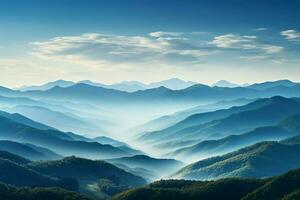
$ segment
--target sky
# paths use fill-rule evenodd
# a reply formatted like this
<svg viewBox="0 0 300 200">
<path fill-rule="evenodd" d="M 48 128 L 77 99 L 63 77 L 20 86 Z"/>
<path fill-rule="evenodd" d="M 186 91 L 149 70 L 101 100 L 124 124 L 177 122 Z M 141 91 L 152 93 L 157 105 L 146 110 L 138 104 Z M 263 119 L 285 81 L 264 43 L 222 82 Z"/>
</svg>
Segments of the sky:
<svg viewBox="0 0 300 200">
<path fill-rule="evenodd" d="M 223 79 L 238 83 L 247 83 L 262 82 L 267 80 L 288 79 L 300 82 L 300 1 L 294 0 L 251 0 L 245 1 L 235 0 L 60 0 L 0 0 L 0 85 L 10 87 L 17 87 L 25 85 L 34 85 L 61 79 L 76 81 L 89 79 L 96 82 L 109 83 L 134 80 L 147 83 L 172 78 L 179 78 L 209 84 Z"/>
</svg>

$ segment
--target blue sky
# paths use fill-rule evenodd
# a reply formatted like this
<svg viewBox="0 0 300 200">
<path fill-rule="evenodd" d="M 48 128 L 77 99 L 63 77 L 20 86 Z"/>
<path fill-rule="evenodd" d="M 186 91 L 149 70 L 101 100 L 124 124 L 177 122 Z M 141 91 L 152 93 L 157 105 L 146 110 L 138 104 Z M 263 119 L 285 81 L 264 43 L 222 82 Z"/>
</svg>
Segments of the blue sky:
<svg viewBox="0 0 300 200">
<path fill-rule="evenodd" d="M 95 81 L 107 83 L 129 80 L 136 80 L 146 82 L 156 81 L 174 77 L 205 83 L 212 83 L 221 79 L 225 79 L 240 83 L 279 79 L 291 79 L 300 82 L 300 22 L 300 1 L 262 0 L 243 1 L 237 0 L 159 0 L 19 0 L 0 0 L 0 84 L 12 87 L 23 85 L 39 84 L 45 82 L 58 79 L 78 80 L 89 79 Z"/>
</svg>

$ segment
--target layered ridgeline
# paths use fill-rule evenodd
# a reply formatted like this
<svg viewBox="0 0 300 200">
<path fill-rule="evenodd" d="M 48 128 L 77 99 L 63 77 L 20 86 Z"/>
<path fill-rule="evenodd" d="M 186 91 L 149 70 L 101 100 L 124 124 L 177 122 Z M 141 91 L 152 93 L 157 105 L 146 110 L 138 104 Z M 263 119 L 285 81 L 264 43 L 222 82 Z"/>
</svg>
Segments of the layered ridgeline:
<svg viewBox="0 0 300 200">
<path fill-rule="evenodd" d="M 145 84 L 137 81 L 124 81 L 119 83 L 109 84 L 96 83 L 89 80 L 85 80 L 78 82 L 78 83 L 82 83 L 90 85 L 95 86 L 112 89 L 123 91 L 131 92 L 153 88 L 157 88 L 158 87 L 163 86 L 167 88 L 175 90 L 187 88 L 188 87 L 196 84 L 198 83 L 190 81 L 186 81 L 176 78 L 171 78 L 173 79 L 163 80 L 165 81 L 154 82 L 149 84 Z M 62 88 L 71 86 L 77 84 L 76 82 L 62 80 L 59 80 L 51 82 L 42 85 L 36 86 L 25 86 L 18 89 L 22 91 L 37 90 L 47 90 L 52 88 L 56 86 L 62 87 Z"/>
<path fill-rule="evenodd" d="M 173 159 L 166 159 L 154 158 L 144 155 L 134 155 L 136 156 L 129 157 L 125 157 L 113 159 L 106 160 L 106 161 L 115 165 L 123 169 L 132 173 L 143 177 L 150 181 L 156 180 L 160 178 L 165 178 L 184 166 L 185 165 L 181 162 Z"/>
<path fill-rule="evenodd" d="M 234 178 L 222 179 L 215 181 L 199 181 L 177 180 L 164 180 L 153 183 L 145 187 L 130 190 L 119 195 L 114 198 L 116 200 L 137 200 L 141 199 L 146 200 L 161 200 L 165 199 L 172 200 L 179 200 L 183 199 L 188 200 L 218 200 L 222 199 L 239 200 L 294 200 L 299 199 L 300 189 L 300 170 L 298 169 L 287 173 L 280 176 L 267 179 L 258 180 L 254 179 L 236 179 Z"/>
<path fill-rule="evenodd" d="M 110 135 L 123 133 L 129 128 L 137 126 L 155 118 L 199 105 L 210 104 L 219 101 L 232 101 L 242 98 L 253 99 L 278 95 L 289 97 L 298 96 L 299 92 L 299 84 L 291 82 L 286 84 L 287 81 L 276 81 L 269 83 L 262 83 L 258 85 L 271 85 L 266 88 L 236 87 L 232 88 L 220 87 L 211 87 L 206 85 L 200 84 L 193 85 L 187 88 L 176 90 L 168 89 L 166 84 L 161 84 L 156 88 L 141 90 L 133 92 L 128 92 L 109 88 L 101 87 L 101 84 L 92 84 L 86 81 L 80 83 L 62 84 L 60 80 L 58 83 L 51 84 L 45 88 L 37 88 L 34 90 L 21 91 L 0 87 L 0 98 L 1 106 L 6 105 L 3 109 L 9 112 L 18 112 L 23 114 L 28 117 L 51 126 L 60 130 L 75 132 L 84 135 Z M 166 123 L 157 126 L 156 130 L 169 126 L 180 121 L 185 114 L 171 119 L 166 118 Z M 135 132 L 129 131 L 125 134 L 133 137 Z M 131 115 L 127 116 L 130 111 Z M 11 102 L 15 102 L 12 106 Z"/>
<path fill-rule="evenodd" d="M 82 157 L 103 159 L 106 158 L 110 158 L 133 155 L 126 151 L 120 149 L 111 145 L 107 145 L 101 144 L 90 139 L 71 133 L 62 132 L 57 130 L 51 129 L 39 129 L 32 127 L 33 120 L 28 125 L 27 121 L 15 121 L 13 114 L 7 114 L 6 118 L 4 115 L 0 116 L 0 139 L 14 141 L 20 143 L 29 143 L 42 148 L 47 149 L 63 156 L 77 155 Z"/>
<path fill-rule="evenodd" d="M 149 121 L 149 122 L 143 124 L 133 128 L 131 131 L 133 131 L 139 133 L 154 131 L 163 129 L 173 125 L 177 123 L 194 114 L 216 111 L 216 110 L 229 108 L 235 106 L 241 106 L 249 103 L 254 101 L 256 99 L 250 99 L 240 98 L 242 99 L 237 99 L 229 101 L 219 101 L 215 103 L 208 104 L 202 105 L 198 105 L 198 106 L 178 111 L 172 114 L 162 116 Z"/>
<path fill-rule="evenodd" d="M 48 149 L 31 144 L 27 143 L 20 143 L 12 141 L 4 140 L 0 140 L 0 150 L 3 151 L 7 151 L 12 153 L 23 157 L 28 159 L 35 160 L 53 160 L 62 158 L 62 156 Z"/>
<path fill-rule="evenodd" d="M 79 133 L 83 135 L 93 135 L 95 136 L 99 134 L 110 133 L 120 129 L 121 125 L 120 120 L 115 117 L 107 110 L 103 109 L 96 105 L 92 105 L 86 102 L 80 101 L 69 101 L 62 98 L 50 99 L 47 98 L 43 99 L 35 99 L 20 97 L 6 97 L 0 95 L 0 109 L 7 112 L 12 113 L 18 113 L 40 123 L 46 124 L 54 128 L 64 131 L 69 131 Z"/>
<path fill-rule="evenodd" d="M 275 176 L 292 169 L 299 168 L 300 166 L 300 156 L 299 158 L 300 149 L 299 136 L 296 136 L 280 142 L 264 142 L 256 144 L 222 156 L 214 157 L 202 160 L 187 166 L 175 173 L 172 177 L 174 178 L 195 179 L 199 180 L 214 179 L 229 177 L 252 177 L 259 178 Z"/>
<path fill-rule="evenodd" d="M 1 171 L 0 178 L 0 182 L 17 186 L 42 187 L 61 187 L 70 190 L 77 191 L 90 196 L 99 197 L 103 198 L 120 192 L 130 188 L 144 185 L 146 182 L 143 178 L 129 173 L 115 166 L 103 161 L 91 160 L 74 157 L 68 157 L 60 160 L 52 161 L 44 161 L 34 162 L 8 152 L 0 151 L 0 167 Z"/>
<path fill-rule="evenodd" d="M 79 190 L 81 193 L 96 197 L 101 197 L 101 198 L 110 196 L 133 187 L 141 186 L 147 183 L 142 177 L 140 177 L 127 172 L 113 165 L 103 161 L 91 160 L 81 158 L 73 157 L 68 157 L 61 160 L 53 161 L 35 162 L 29 163 L 25 166 L 31 169 L 40 173 L 49 175 L 55 177 L 71 177 L 77 180 L 79 184 Z"/>
<path fill-rule="evenodd" d="M 264 126 L 273 126 L 277 124 L 282 120 L 292 115 L 298 114 L 300 110 L 300 103 L 299 99 L 293 98 L 286 98 L 277 96 L 271 98 L 261 99 L 245 105 L 226 109 L 192 115 L 178 123 L 165 129 L 158 131 L 146 133 L 139 138 L 139 141 L 145 144 L 150 144 L 150 146 L 157 148 L 170 146 L 169 150 L 174 150 L 184 147 L 190 146 L 206 140 L 217 139 L 232 135 L 237 135 L 245 133 Z"/>
<path fill-rule="evenodd" d="M 53 200 L 53 199 L 58 200 L 92 200 L 92 199 L 75 192 L 69 191 L 61 188 L 55 187 L 47 187 L 49 188 L 43 187 L 30 188 L 28 187 L 15 187 L 13 186 L 0 183 L 0 195 L 1 199 L 18 200 Z"/>
<path fill-rule="evenodd" d="M 110 103 L 122 100 L 124 102 L 153 102 L 157 103 L 170 102 L 176 102 L 180 103 L 195 102 L 195 103 L 212 101 L 227 100 L 231 100 L 241 98 L 248 98 L 269 97 L 279 95 L 289 97 L 295 97 L 299 96 L 300 86 L 299 84 L 288 81 L 291 84 L 286 84 L 286 81 L 276 81 L 274 82 L 258 84 L 262 87 L 253 86 L 228 88 L 224 87 L 211 87 L 206 85 L 200 84 L 193 85 L 187 88 L 178 90 L 173 90 L 163 86 L 134 92 L 128 92 L 119 90 L 96 86 L 84 83 L 77 83 L 68 87 L 62 87 L 58 85 L 47 90 L 34 90 L 21 92 L 17 90 L 12 90 L 5 88 L 0 88 L 0 95 L 13 97 L 12 96 L 24 97 L 56 99 L 58 98 L 72 100 L 77 100 L 93 102 L 106 102 Z"/>
<path fill-rule="evenodd" d="M 70 112 L 60 112 L 47 107 L 37 106 L 18 105 L 11 108 L 4 108 L 6 112 L 14 113 L 18 113 L 31 119 L 58 129 L 63 131 L 80 132 L 78 133 L 95 134 L 101 132 L 105 132 L 106 129 L 104 125 L 110 124 L 110 125 L 114 124 L 108 122 L 104 120 L 98 120 L 99 126 L 97 126 L 94 122 L 93 118 L 84 117 L 84 116 L 79 117 L 76 113 L 76 111 Z"/>
<path fill-rule="evenodd" d="M 0 151 L 0 166 L 1 172 L 0 177 L 0 181 L 9 184 L 17 186 L 28 186 L 32 187 L 37 186 L 43 187 L 48 186 L 48 187 L 53 186 L 65 188 L 71 190 L 78 191 L 78 184 L 76 180 L 70 178 L 52 177 L 45 174 L 42 174 L 25 166 L 31 162 L 31 161 L 16 155 L 4 151 Z"/>
<path fill-rule="evenodd" d="M 260 127 L 253 130 L 249 132 L 239 135 L 233 135 L 229 136 L 216 140 L 209 140 L 203 141 L 192 146 L 179 149 L 172 153 L 167 155 L 173 157 L 183 160 L 190 161 L 202 159 L 218 155 L 227 153 L 238 149 L 244 147 L 254 144 L 258 142 L 267 141 L 276 141 L 284 139 L 290 137 L 294 135 L 300 134 L 300 114 L 299 114 L 288 117 L 280 122 L 275 126 Z"/>
</svg>

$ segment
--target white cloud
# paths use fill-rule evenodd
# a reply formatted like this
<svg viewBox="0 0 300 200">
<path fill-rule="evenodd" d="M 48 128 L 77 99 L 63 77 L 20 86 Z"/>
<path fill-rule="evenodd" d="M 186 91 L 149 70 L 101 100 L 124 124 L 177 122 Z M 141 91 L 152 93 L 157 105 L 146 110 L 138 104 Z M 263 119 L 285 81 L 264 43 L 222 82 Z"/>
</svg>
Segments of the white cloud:
<svg viewBox="0 0 300 200">
<path fill-rule="evenodd" d="M 31 54 L 42 58 L 58 60 L 67 60 L 77 62 L 91 62 L 104 64 L 117 63 L 140 63 L 158 61 L 165 62 L 172 61 L 171 56 L 175 54 L 180 57 L 182 61 L 186 61 L 186 58 L 197 60 L 202 56 L 206 56 L 215 53 L 215 51 L 204 49 L 201 47 L 189 42 L 188 39 L 177 37 L 180 33 L 170 32 L 151 32 L 152 37 L 144 36 L 131 36 L 109 35 L 94 33 L 87 33 L 76 36 L 71 36 L 57 37 L 44 41 L 31 43 L 33 46 L 33 50 Z"/>
<path fill-rule="evenodd" d="M 243 56 L 239 57 L 240 59 L 252 61 L 258 61 L 265 60 L 269 58 L 268 56 L 261 55 L 258 55 L 254 56 Z"/>
<path fill-rule="evenodd" d="M 300 41 L 300 32 L 296 30 L 284 30 L 286 31 L 281 31 L 280 34 L 285 37 L 285 39 L 289 40 L 290 41 Z"/>
<path fill-rule="evenodd" d="M 170 36 L 174 37 L 178 37 L 182 35 L 184 33 L 180 32 L 170 32 L 156 31 L 157 32 L 153 32 L 149 33 L 150 36 L 159 38 L 162 37 L 170 37 Z"/>
<path fill-rule="evenodd" d="M 228 34 L 226 35 L 216 36 L 211 43 L 218 47 L 223 48 L 253 48 L 252 43 L 253 39 L 257 38 L 255 37 L 257 36 L 242 36 L 234 34 Z"/>
<path fill-rule="evenodd" d="M 284 50 L 284 47 L 262 43 L 257 41 L 257 36 L 250 36 L 246 35 L 244 36 L 236 34 L 225 34 L 227 35 L 222 35 L 214 37 L 213 41 L 210 43 L 217 47 L 222 48 L 232 49 L 251 50 L 259 51 L 265 53 L 270 53 L 270 54 L 274 53 L 278 53 Z"/>
<path fill-rule="evenodd" d="M 264 27 L 259 27 L 261 28 L 256 28 L 255 31 L 264 31 L 268 30 L 268 29 Z"/>
</svg>

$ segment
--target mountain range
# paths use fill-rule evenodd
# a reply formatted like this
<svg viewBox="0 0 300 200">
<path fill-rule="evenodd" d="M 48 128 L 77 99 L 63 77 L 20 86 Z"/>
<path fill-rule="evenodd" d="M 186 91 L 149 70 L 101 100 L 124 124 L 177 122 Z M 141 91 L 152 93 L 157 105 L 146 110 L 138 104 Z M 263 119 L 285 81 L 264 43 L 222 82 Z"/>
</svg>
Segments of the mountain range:
<svg viewBox="0 0 300 200">
<path fill-rule="evenodd" d="M 300 167 L 300 158 L 299 160 L 300 147 L 300 143 L 287 144 L 284 142 L 266 142 L 258 143 L 253 145 L 225 155 L 206 159 L 200 161 L 187 166 L 175 173 L 172 177 L 188 179 L 195 179 L 199 180 L 216 179 L 228 177 L 261 178 L 269 177 L 279 175 L 286 172 L 291 169 L 295 169 Z"/>
<path fill-rule="evenodd" d="M 176 103 L 199 102 L 217 101 L 224 100 L 232 100 L 240 98 L 258 98 L 269 97 L 277 95 L 288 97 L 299 97 L 300 84 L 296 83 L 286 84 L 284 80 L 264 83 L 259 84 L 261 87 L 257 88 L 257 86 L 252 89 L 253 85 L 246 87 L 237 87 L 233 88 L 219 87 L 211 87 L 201 84 L 196 84 L 184 89 L 176 90 L 172 90 L 162 86 L 150 89 L 136 91 L 131 93 L 108 88 L 100 87 L 82 83 L 77 83 L 74 85 L 67 87 L 56 86 L 50 89 L 44 91 L 42 90 L 34 90 L 21 92 L 17 90 L 12 90 L 5 88 L 0 88 L 0 95 L 14 97 L 29 97 L 37 99 L 44 98 L 56 99 L 59 98 L 67 100 L 77 100 L 93 102 L 106 102 L 116 101 L 121 99 L 126 103 L 127 101 L 132 102 L 149 102 L 150 98 L 152 102 L 178 102 Z M 266 83 L 268 85 L 267 89 L 263 87 Z"/>
<path fill-rule="evenodd" d="M 202 141 L 214 139 L 220 139 L 232 135 L 237 135 L 242 134 L 263 126 L 271 126 L 275 125 L 286 118 L 290 116 L 298 114 L 300 110 L 300 103 L 299 99 L 292 98 L 290 99 L 278 96 L 270 98 L 261 99 L 242 106 L 232 107 L 232 108 L 197 114 L 192 115 L 172 126 L 158 131 L 145 133 L 138 139 L 155 147 L 165 146 L 171 142 L 178 142 L 182 143 L 185 141 L 190 141 L 187 144 L 191 145 L 191 140 L 196 144 Z"/>
<path fill-rule="evenodd" d="M 173 90 L 178 90 L 186 88 L 198 83 L 190 81 L 186 81 L 176 78 L 166 80 L 157 82 L 155 82 L 147 84 L 136 81 L 125 81 L 108 85 L 109 84 L 96 83 L 89 80 L 85 80 L 77 82 L 61 80 L 59 80 L 51 82 L 38 86 L 24 86 L 20 88 L 16 88 L 21 91 L 38 90 L 48 90 L 54 87 L 58 86 L 63 88 L 72 86 L 73 85 L 80 83 L 91 85 L 93 86 L 106 88 L 129 92 L 134 92 L 139 90 L 143 90 L 160 87 L 162 86 Z"/>
<path fill-rule="evenodd" d="M 30 198 L 20 192 L 25 191 L 33 197 L 36 192 L 65 198 L 67 194 L 77 198 L 87 198 L 76 193 L 80 193 L 95 199 L 212 199 L 226 198 L 233 199 L 296 199 L 300 194 L 296 179 L 299 170 L 287 172 L 300 167 L 300 84 L 287 80 L 271 81 L 249 85 L 238 85 L 223 80 L 211 86 L 177 79 L 171 79 L 166 81 L 150 84 L 144 84 L 134 81 L 128 81 L 116 84 L 106 85 L 87 80 L 78 82 L 60 80 L 43 85 L 19 89 L 0 88 L 0 170 L 1 192 L 7 194 L 8 189 L 20 197 Z M 289 187 L 275 190 L 278 185 L 289 185 Z M 58 187 L 57 193 L 47 187 Z"/>
<path fill-rule="evenodd" d="M 274 177 L 267 179 L 244 179 L 230 178 L 213 181 L 201 181 L 179 180 L 162 180 L 151 184 L 144 187 L 130 190 L 120 194 L 113 198 L 115 200 L 136 200 L 140 199 L 151 200 L 165 199 L 174 200 L 179 200 L 183 199 L 190 200 L 218 200 L 222 199 L 239 200 L 297 200 L 300 196 L 300 169 L 290 171 L 280 176 Z"/>
<path fill-rule="evenodd" d="M 20 123 L 8 118 L 0 116 L 0 138 L 3 140 L 9 140 L 24 143 L 28 143 L 46 148 L 64 156 L 72 155 L 76 155 L 84 157 L 95 158 L 107 158 L 125 156 L 131 155 L 131 154 L 115 147 L 110 145 L 104 145 L 87 139 L 85 140 L 77 140 L 73 138 L 77 135 L 76 134 L 68 133 L 60 132 L 62 131 L 47 129 L 49 130 L 43 130 L 31 127 L 26 124 Z M 78 139 L 83 137 L 77 136 Z"/>
<path fill-rule="evenodd" d="M 136 156 L 128 157 L 124 157 L 106 160 L 106 161 L 116 165 L 123 169 L 128 170 L 128 169 L 134 173 L 136 170 L 137 174 L 141 171 L 151 173 L 152 177 L 146 176 L 144 177 L 153 181 L 154 180 L 162 177 L 166 177 L 179 169 L 185 164 L 181 162 L 173 159 L 164 159 L 154 158 L 144 155 L 134 155 Z"/>
<path fill-rule="evenodd" d="M 298 114 L 289 117 L 285 119 L 280 122 L 275 126 L 271 126 L 261 127 L 255 129 L 249 132 L 239 135 L 232 135 L 216 140 L 206 140 L 191 146 L 179 149 L 172 153 L 167 156 L 169 156 L 184 160 L 188 159 L 189 161 L 201 158 L 206 158 L 227 153 L 259 142 L 266 141 L 278 141 L 296 135 L 300 133 L 300 115 Z"/>
</svg>

